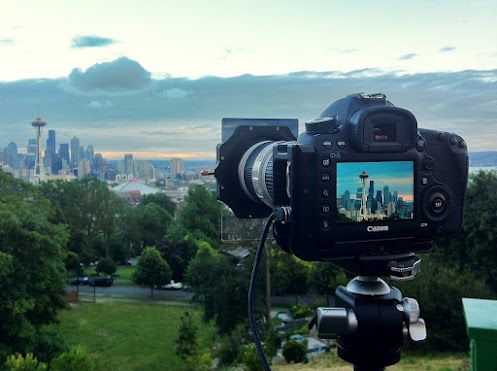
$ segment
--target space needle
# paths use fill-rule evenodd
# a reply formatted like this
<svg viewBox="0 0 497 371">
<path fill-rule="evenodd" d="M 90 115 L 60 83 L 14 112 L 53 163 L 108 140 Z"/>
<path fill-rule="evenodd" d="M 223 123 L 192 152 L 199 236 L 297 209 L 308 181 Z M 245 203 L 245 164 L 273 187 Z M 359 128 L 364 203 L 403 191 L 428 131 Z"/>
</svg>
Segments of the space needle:
<svg viewBox="0 0 497 371">
<path fill-rule="evenodd" d="M 366 181 L 369 176 L 364 170 L 359 176 L 361 180 L 362 184 L 362 193 L 360 211 L 360 215 L 362 218 L 361 222 L 362 221 L 368 220 L 367 205 L 366 185 Z"/>
<path fill-rule="evenodd" d="M 39 116 L 37 119 L 30 124 L 35 128 L 36 141 L 37 145 L 35 156 L 34 177 L 40 178 L 44 176 L 44 169 L 42 155 L 41 133 L 42 127 L 46 126 L 46 122 L 42 120 Z"/>
</svg>

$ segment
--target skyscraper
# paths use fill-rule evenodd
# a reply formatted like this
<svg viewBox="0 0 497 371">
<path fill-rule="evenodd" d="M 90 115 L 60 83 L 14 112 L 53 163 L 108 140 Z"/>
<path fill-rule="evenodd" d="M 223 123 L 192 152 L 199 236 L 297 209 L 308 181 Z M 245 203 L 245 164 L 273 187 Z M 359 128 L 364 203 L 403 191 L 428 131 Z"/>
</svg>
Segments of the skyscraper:
<svg viewBox="0 0 497 371">
<path fill-rule="evenodd" d="M 131 154 L 125 154 L 124 157 L 124 171 L 126 175 L 126 176 L 133 175 L 133 155 Z"/>
<path fill-rule="evenodd" d="M 79 162 L 80 158 L 80 141 L 75 135 L 71 140 L 71 166 L 74 167 L 78 167 Z"/>
<path fill-rule="evenodd" d="M 180 173 L 181 174 L 183 171 L 183 159 L 179 158 L 172 158 L 170 161 L 170 175 L 171 179 L 176 179 Z"/>
</svg>

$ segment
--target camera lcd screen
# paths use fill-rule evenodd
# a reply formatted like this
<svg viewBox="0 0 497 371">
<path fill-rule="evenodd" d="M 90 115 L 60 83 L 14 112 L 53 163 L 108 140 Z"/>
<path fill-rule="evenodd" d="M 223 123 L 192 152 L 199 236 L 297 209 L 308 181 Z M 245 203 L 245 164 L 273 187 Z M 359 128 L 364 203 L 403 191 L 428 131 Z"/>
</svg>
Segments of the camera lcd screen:
<svg viewBox="0 0 497 371">
<path fill-rule="evenodd" d="M 380 222 L 400 220 L 412 220 L 414 216 L 414 161 L 382 161 L 380 162 L 337 162 L 336 184 L 337 194 L 337 223 L 372 222 Z"/>
</svg>

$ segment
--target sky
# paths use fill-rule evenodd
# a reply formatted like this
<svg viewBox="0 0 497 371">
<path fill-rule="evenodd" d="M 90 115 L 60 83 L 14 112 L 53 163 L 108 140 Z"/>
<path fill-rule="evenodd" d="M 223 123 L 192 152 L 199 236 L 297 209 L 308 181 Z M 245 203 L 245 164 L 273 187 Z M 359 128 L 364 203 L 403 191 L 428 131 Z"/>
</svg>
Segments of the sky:
<svg viewBox="0 0 497 371">
<path fill-rule="evenodd" d="M 83 145 L 93 144 L 96 151 L 108 157 L 120 157 L 125 153 L 134 153 L 136 158 L 215 158 L 215 146 L 221 139 L 220 125 L 223 117 L 278 117 L 299 119 L 301 130 L 305 121 L 318 116 L 330 103 L 348 94 L 360 92 L 382 92 L 397 106 L 411 110 L 422 127 L 456 132 L 465 138 L 471 151 L 497 150 L 497 4 L 496 0 L 462 1 L 421 0 L 416 2 L 315 0 L 309 1 L 276 0 L 262 4 L 243 0 L 125 1 L 0 0 L 0 149 L 13 140 L 21 150 L 35 134 L 29 124 L 40 115 L 47 123 L 46 129 L 56 129 L 58 143 L 67 142 L 76 135 Z"/>
</svg>

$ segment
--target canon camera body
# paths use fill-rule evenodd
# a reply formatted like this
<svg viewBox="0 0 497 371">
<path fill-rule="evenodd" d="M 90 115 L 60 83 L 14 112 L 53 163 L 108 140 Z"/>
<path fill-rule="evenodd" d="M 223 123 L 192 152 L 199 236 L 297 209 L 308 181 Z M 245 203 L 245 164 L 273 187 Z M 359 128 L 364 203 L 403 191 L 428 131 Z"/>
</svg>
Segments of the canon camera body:
<svg viewBox="0 0 497 371">
<path fill-rule="evenodd" d="M 316 119 L 306 123 L 305 131 L 296 138 L 290 127 L 299 121 L 290 119 L 224 119 L 223 123 L 235 130 L 218 148 L 218 164 L 215 173 L 218 183 L 218 199 L 226 203 L 239 218 L 265 217 L 273 213 L 277 216 L 272 230 L 279 245 L 303 260 L 329 260 L 352 259 L 358 256 L 395 255 L 404 253 L 430 251 L 433 236 L 455 233 L 461 228 L 468 171 L 468 155 L 465 141 L 458 134 L 419 128 L 413 114 L 390 103 L 383 94 L 353 94 L 334 102 Z"/>
</svg>

